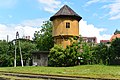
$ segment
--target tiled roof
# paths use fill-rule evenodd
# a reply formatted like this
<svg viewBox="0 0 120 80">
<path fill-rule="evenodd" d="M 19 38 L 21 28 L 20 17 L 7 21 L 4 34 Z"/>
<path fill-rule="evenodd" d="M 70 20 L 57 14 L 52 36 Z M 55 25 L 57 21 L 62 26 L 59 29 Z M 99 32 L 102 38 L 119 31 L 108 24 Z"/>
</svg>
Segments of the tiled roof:
<svg viewBox="0 0 120 80">
<path fill-rule="evenodd" d="M 108 40 L 100 40 L 100 43 L 108 43 L 110 41 Z"/>
<path fill-rule="evenodd" d="M 61 16 L 65 17 L 64 16 L 68 17 L 72 17 L 77 19 L 78 21 L 82 19 L 82 17 L 80 16 L 69 7 L 70 6 L 64 5 L 57 13 L 50 18 L 51 21 L 57 17 L 63 17 Z"/>
<path fill-rule="evenodd" d="M 111 43 L 113 39 L 120 38 L 120 34 L 116 34 L 112 36 L 110 40 Z"/>
<path fill-rule="evenodd" d="M 109 42 L 109 40 L 100 40 L 100 42 Z"/>
</svg>

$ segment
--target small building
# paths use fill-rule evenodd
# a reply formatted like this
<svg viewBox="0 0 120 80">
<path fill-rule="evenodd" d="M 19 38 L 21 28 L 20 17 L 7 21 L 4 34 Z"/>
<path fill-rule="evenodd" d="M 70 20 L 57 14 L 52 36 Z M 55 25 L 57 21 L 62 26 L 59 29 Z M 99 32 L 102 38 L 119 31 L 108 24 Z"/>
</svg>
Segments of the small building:
<svg viewBox="0 0 120 80">
<path fill-rule="evenodd" d="M 48 57 L 49 51 L 36 51 L 38 52 L 34 52 L 32 53 L 33 61 L 32 59 L 33 66 L 48 66 Z"/>
<path fill-rule="evenodd" d="M 108 44 L 110 41 L 108 40 L 100 40 L 100 43 Z"/>
<path fill-rule="evenodd" d="M 83 41 L 90 43 L 97 43 L 97 38 L 95 37 L 82 37 L 83 39 Z"/>
</svg>

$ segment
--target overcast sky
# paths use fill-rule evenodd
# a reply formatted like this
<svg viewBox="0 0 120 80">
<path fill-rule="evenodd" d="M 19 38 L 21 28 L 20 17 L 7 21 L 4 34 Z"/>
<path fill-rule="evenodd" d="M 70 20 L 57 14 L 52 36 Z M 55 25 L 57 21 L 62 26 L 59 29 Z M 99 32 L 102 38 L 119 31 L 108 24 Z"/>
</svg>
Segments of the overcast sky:
<svg viewBox="0 0 120 80">
<path fill-rule="evenodd" d="M 57 12 L 62 6 L 66 4 L 70 7 L 77 13 L 82 17 L 82 19 L 79 23 L 80 27 L 80 33 L 82 36 L 91 37 L 97 37 L 98 43 L 101 39 L 105 40 L 107 39 L 109 40 L 111 36 L 114 32 L 116 29 L 120 30 L 120 0 L 0 0 L 0 40 L 2 40 L 7 38 L 7 35 L 9 35 L 9 40 L 11 40 L 15 38 L 15 35 L 17 31 L 19 32 L 20 36 L 20 37 L 25 36 L 30 36 L 31 38 L 32 39 L 34 32 L 40 30 L 42 25 L 43 21 L 49 20 L 49 18 Z"/>
</svg>

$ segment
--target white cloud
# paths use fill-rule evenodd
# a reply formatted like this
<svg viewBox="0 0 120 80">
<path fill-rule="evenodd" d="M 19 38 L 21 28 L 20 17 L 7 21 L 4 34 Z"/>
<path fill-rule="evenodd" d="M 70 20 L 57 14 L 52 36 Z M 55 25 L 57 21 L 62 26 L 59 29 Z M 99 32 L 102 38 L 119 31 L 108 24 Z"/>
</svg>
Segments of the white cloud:
<svg viewBox="0 0 120 80">
<path fill-rule="evenodd" d="M 14 26 L 15 32 L 16 33 L 18 31 L 21 38 L 24 36 L 30 36 L 31 41 L 34 36 L 35 31 L 38 31 L 42 28 L 38 27 L 40 28 L 36 27 L 26 26 L 19 25 L 15 27 Z"/>
<path fill-rule="evenodd" d="M 47 19 L 43 19 L 37 18 L 39 19 L 27 20 L 24 21 L 20 24 L 28 26 L 33 26 L 37 27 L 42 25 L 44 23 L 42 22 L 46 20 Z"/>
<path fill-rule="evenodd" d="M 97 2 L 101 3 L 99 2 L 103 3 L 106 2 L 106 5 L 103 5 L 102 8 L 110 10 L 109 11 L 107 14 L 107 15 L 111 17 L 109 19 L 111 20 L 120 19 L 120 0 L 91 0 L 89 1 L 84 5 L 87 6 L 88 6 L 94 3 L 99 3 Z M 110 15 L 108 15 L 108 14 L 109 14 Z M 105 15 L 106 15 L 106 14 L 105 14 Z"/>
<path fill-rule="evenodd" d="M 10 35 L 8 36 L 14 35 L 14 28 L 13 31 L 10 27 L 6 26 L 8 25 L 0 24 L 0 40 L 6 39 L 4 40 L 8 39 L 7 38 L 8 33 Z M 14 36 L 12 36 L 12 37 L 13 37 Z"/>
<path fill-rule="evenodd" d="M 105 5 L 102 7 L 110 10 L 109 12 L 110 18 L 111 20 L 120 19 L 120 0 L 116 0 L 112 3 L 107 5 Z"/>
<path fill-rule="evenodd" d="M 17 0 L 0 0 L 0 8 L 9 8 L 14 6 L 17 2 Z"/>
<path fill-rule="evenodd" d="M 6 40 L 7 39 L 7 35 L 9 35 L 9 41 L 13 40 L 14 38 L 15 40 L 16 33 L 18 30 L 20 38 L 22 38 L 24 36 L 30 36 L 30 40 L 31 38 L 31 41 L 34 36 L 34 32 L 37 31 L 38 31 L 42 28 L 38 27 L 40 28 L 28 26 L 17 25 L 15 26 L 14 24 L 14 26 L 2 24 L 0 24 L 0 40 Z"/>
<path fill-rule="evenodd" d="M 42 6 L 44 10 L 51 13 L 55 13 L 57 8 L 60 8 L 62 4 L 61 1 L 55 0 L 38 0 L 40 4 L 43 4 L 43 6 Z"/>
<path fill-rule="evenodd" d="M 87 6 L 100 2 L 103 3 L 107 2 L 105 3 L 114 2 L 113 0 L 90 0 L 84 5 Z"/>
<path fill-rule="evenodd" d="M 10 41 L 14 39 L 15 39 L 16 33 L 18 30 L 20 38 L 22 38 L 24 36 L 30 36 L 31 41 L 34 36 L 35 31 L 39 31 L 40 30 L 44 20 L 46 19 L 36 19 L 34 20 L 26 20 L 20 24 L 15 24 L 17 25 L 13 24 L 9 24 L 9 25 L 4 24 L 0 24 L 0 40 L 6 39 L 5 40 L 7 39 L 7 35 L 9 35 L 9 39 Z"/>
<path fill-rule="evenodd" d="M 120 19 L 120 14 L 118 14 L 116 15 L 111 17 L 110 20 L 113 20 Z"/>
<path fill-rule="evenodd" d="M 80 30 L 79 30 L 81 35 L 85 37 L 97 37 L 97 41 L 99 44 L 100 40 L 109 40 L 111 36 L 112 35 L 106 34 L 101 35 L 100 33 L 104 31 L 106 31 L 106 29 L 102 28 L 98 28 L 96 27 L 92 24 L 87 24 L 87 21 L 81 20 L 79 24 L 80 26 Z"/>
<path fill-rule="evenodd" d="M 39 31 L 40 30 L 44 20 L 45 21 L 47 20 L 42 18 L 40 19 L 39 17 L 38 19 L 26 20 L 25 20 L 19 24 L 0 24 L 0 40 L 6 39 L 5 40 L 7 39 L 7 35 L 9 35 L 9 41 L 13 40 L 14 38 L 15 40 L 16 34 L 17 30 L 19 33 L 20 38 L 22 38 L 24 36 L 30 36 L 31 41 L 34 36 L 35 31 Z"/>
<path fill-rule="evenodd" d="M 85 5 L 86 6 L 88 6 L 94 3 L 96 3 L 100 1 L 101 0 L 92 0 L 88 1 Z"/>
</svg>

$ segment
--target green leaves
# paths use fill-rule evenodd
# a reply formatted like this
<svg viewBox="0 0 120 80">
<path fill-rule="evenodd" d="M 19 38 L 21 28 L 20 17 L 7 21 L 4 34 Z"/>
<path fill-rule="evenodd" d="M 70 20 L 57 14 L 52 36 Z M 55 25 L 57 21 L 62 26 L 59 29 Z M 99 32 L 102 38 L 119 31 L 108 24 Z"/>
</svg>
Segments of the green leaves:
<svg viewBox="0 0 120 80">
<path fill-rule="evenodd" d="M 8 41 L 7 43 L 4 39 L 3 42 L 1 39 L 0 42 L 0 66 L 12 66 L 13 64 L 12 65 L 12 60 L 13 60 L 9 51 L 9 46 L 10 48 Z"/>
<path fill-rule="evenodd" d="M 49 59 L 49 65 L 52 66 L 73 66 L 78 65 L 77 61 L 78 63 L 78 58 L 80 55 L 78 52 L 78 48 L 79 50 L 78 46 L 78 42 L 72 42 L 72 40 L 75 40 L 71 38 L 70 37 L 72 43 L 69 47 L 68 45 L 66 49 L 65 49 L 60 45 L 56 45 L 50 50 Z"/>
<path fill-rule="evenodd" d="M 37 45 L 37 48 L 41 51 L 48 51 L 53 47 L 54 43 L 52 36 L 52 23 L 49 21 L 45 21 L 41 27 L 43 28 L 39 31 L 36 31 L 34 34 L 34 40 Z"/>
<path fill-rule="evenodd" d="M 64 66 L 64 56 L 65 58 L 64 49 L 61 45 L 56 45 L 50 50 L 49 59 L 49 65 L 52 66 Z"/>
<path fill-rule="evenodd" d="M 115 62 L 111 64 L 120 64 L 118 61 L 120 60 L 119 57 L 120 59 L 120 38 L 116 38 L 116 39 L 112 41 L 111 46 L 110 45 L 111 51 L 110 49 L 111 55 L 113 57 L 110 58 L 112 62 Z"/>
</svg>

